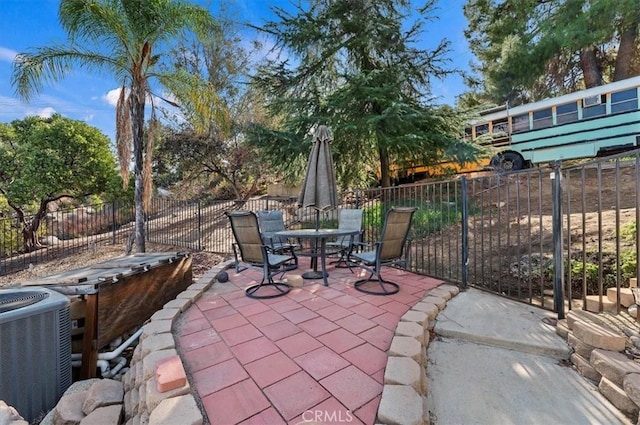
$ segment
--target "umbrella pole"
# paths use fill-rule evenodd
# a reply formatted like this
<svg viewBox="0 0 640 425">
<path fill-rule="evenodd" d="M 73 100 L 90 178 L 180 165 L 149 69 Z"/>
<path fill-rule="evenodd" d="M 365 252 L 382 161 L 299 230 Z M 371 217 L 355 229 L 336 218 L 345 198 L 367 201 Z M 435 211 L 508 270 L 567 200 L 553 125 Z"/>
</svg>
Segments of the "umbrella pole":
<svg viewBox="0 0 640 425">
<path fill-rule="evenodd" d="M 313 249 L 312 247 L 313 252 L 311 260 L 312 271 L 306 272 L 302 274 L 302 277 L 306 279 L 318 279 L 323 277 L 323 273 L 317 270 L 317 265 L 319 253 L 318 252 L 318 239 L 313 237 Z M 316 217 L 315 230 L 317 231 L 319 230 L 320 214 L 318 209 L 316 209 Z"/>
</svg>

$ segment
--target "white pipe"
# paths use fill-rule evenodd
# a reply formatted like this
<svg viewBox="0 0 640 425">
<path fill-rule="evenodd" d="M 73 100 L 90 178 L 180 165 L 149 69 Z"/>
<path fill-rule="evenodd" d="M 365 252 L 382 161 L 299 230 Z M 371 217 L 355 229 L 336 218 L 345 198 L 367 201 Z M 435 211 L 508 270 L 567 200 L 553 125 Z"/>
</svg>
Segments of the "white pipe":
<svg viewBox="0 0 640 425">
<path fill-rule="evenodd" d="M 117 375 L 120 370 L 126 365 L 127 361 L 125 357 L 119 357 L 115 360 L 118 360 L 117 364 L 110 369 L 102 373 L 102 377 L 105 378 L 111 378 Z"/>
<path fill-rule="evenodd" d="M 97 360 L 96 364 L 99 368 L 100 366 L 101 375 L 103 376 L 109 371 L 110 367 L 110 365 L 108 361 L 106 360 Z"/>
<path fill-rule="evenodd" d="M 143 328 L 141 328 L 131 336 L 115 350 L 110 352 L 102 352 L 98 354 L 98 359 L 111 360 L 115 358 L 120 356 L 120 354 L 134 342 L 143 332 Z"/>
<path fill-rule="evenodd" d="M 101 375 L 103 375 L 109 371 L 110 367 L 109 362 L 105 360 L 97 360 L 97 366 L 99 366 L 101 370 Z M 71 365 L 72 363 L 72 367 L 77 367 L 75 368 L 81 367 L 82 363 L 82 361 L 78 359 L 74 359 L 76 360 L 72 360 Z"/>
<path fill-rule="evenodd" d="M 112 360 L 117 357 L 127 348 L 140 336 L 144 329 L 141 328 L 137 331 L 123 343 L 117 348 L 113 351 L 109 352 L 102 352 L 98 353 L 98 359 L 105 360 Z M 72 360 L 77 360 L 82 359 L 82 353 L 72 353 Z"/>
<path fill-rule="evenodd" d="M 112 341 L 109 345 L 110 349 L 112 349 L 112 350 L 117 347 L 122 343 L 122 337 L 117 337 L 116 339 Z"/>
</svg>

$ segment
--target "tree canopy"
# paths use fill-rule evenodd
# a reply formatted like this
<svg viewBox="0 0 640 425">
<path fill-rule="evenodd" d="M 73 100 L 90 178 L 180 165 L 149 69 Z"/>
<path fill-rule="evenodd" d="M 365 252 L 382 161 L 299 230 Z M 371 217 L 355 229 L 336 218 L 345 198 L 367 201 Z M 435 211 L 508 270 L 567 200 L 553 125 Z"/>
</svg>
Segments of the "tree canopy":
<svg viewBox="0 0 640 425">
<path fill-rule="evenodd" d="M 433 50 L 429 51 L 417 47 L 418 38 L 423 33 L 425 21 L 433 18 L 434 1 L 430 1 L 422 8 L 412 12 L 410 0 L 314 0 L 298 4 L 293 14 L 280 7 L 273 8 L 277 19 L 257 28 L 277 40 L 274 52 L 278 57 L 261 66 L 253 82 L 263 93 L 268 110 L 279 121 L 276 129 L 258 125 L 251 130 L 251 141 L 260 148 L 273 169 L 292 179 L 301 175 L 310 149 L 313 130 L 319 124 L 327 125 L 333 133 L 333 151 L 338 178 L 343 187 L 362 183 L 372 176 L 379 176 L 383 186 L 390 186 L 392 167 L 410 163 L 429 164 L 445 158 L 461 160 L 471 159 L 474 149 L 460 141 L 463 130 L 462 121 L 453 109 L 437 107 L 430 91 L 431 79 L 442 77 L 455 70 L 447 68 L 448 41 L 444 40 Z"/>
<path fill-rule="evenodd" d="M 217 30 L 209 34 L 206 39 L 180 40 L 176 48 L 172 50 L 170 65 L 174 70 L 182 70 L 205 84 L 198 85 L 198 89 L 180 84 L 170 86 L 171 91 L 179 101 L 181 113 L 166 117 L 171 126 L 164 126 L 156 151 L 155 170 L 162 174 L 162 179 L 169 184 L 181 182 L 181 187 L 207 188 L 218 197 L 244 198 L 254 193 L 262 184 L 265 173 L 255 148 L 245 142 L 245 134 L 248 122 L 261 119 L 257 112 L 260 108 L 251 99 L 246 83 L 250 66 L 250 54 L 237 30 L 241 27 L 228 16 L 233 12 L 223 5 L 216 17 L 218 25 Z M 207 107 L 199 107 L 205 103 Z"/>
<path fill-rule="evenodd" d="M 25 238 L 25 248 L 30 249 L 38 245 L 36 234 L 40 221 L 44 216 L 48 203 L 65 197 L 79 198 L 102 193 L 117 176 L 115 158 L 111 152 L 109 139 L 97 129 L 82 122 L 55 115 L 50 118 L 31 117 L 14 121 L 10 124 L 0 124 L 0 192 L 6 199 L 9 206 L 13 209 L 22 225 Z M 31 220 L 27 215 L 30 207 L 36 212 Z"/>
<path fill-rule="evenodd" d="M 628 78 L 640 74 L 640 6 L 637 0 L 468 0 L 463 9 L 470 25 L 465 33 L 472 51 L 479 61 L 475 68 L 480 74 L 480 91 L 497 104 L 507 102 L 513 105 L 519 104 Z"/>
<path fill-rule="evenodd" d="M 45 83 L 55 82 L 66 76 L 73 66 L 108 75 L 116 79 L 121 85 L 120 97 L 116 109 L 116 121 L 118 154 L 123 181 L 127 184 L 130 164 L 133 156 L 135 191 L 135 228 L 133 238 L 138 252 L 145 252 L 145 202 L 150 194 L 152 186 L 152 175 L 153 131 L 156 126 L 153 110 L 153 99 L 160 97 L 153 93 L 154 82 L 166 85 L 171 81 L 179 80 L 193 82 L 193 78 L 186 73 L 162 73 L 159 66 L 172 44 L 175 37 L 187 31 L 197 32 L 203 37 L 216 25 L 207 9 L 178 0 L 61 0 L 59 8 L 59 20 L 69 39 L 69 45 L 40 47 L 17 55 L 14 63 L 13 82 L 19 95 L 27 100 L 40 91 Z M 145 106 L 148 99 L 152 99 L 152 116 L 145 138 Z M 193 88 L 197 91 L 198 84 L 193 84 Z"/>
</svg>

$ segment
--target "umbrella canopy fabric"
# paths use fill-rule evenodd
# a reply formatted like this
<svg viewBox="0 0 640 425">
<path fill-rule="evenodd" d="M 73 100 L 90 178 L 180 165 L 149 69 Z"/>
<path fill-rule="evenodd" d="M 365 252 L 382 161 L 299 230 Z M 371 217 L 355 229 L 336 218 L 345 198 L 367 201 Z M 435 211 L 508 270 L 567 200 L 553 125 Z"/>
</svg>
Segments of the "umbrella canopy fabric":
<svg viewBox="0 0 640 425">
<path fill-rule="evenodd" d="M 298 202 L 299 206 L 304 208 L 308 207 L 320 211 L 336 208 L 338 203 L 337 200 L 337 190 L 335 172 L 330 145 L 332 141 L 329 130 L 326 125 L 320 125 L 314 134 L 313 143 L 307 166 L 306 174 Z"/>
</svg>

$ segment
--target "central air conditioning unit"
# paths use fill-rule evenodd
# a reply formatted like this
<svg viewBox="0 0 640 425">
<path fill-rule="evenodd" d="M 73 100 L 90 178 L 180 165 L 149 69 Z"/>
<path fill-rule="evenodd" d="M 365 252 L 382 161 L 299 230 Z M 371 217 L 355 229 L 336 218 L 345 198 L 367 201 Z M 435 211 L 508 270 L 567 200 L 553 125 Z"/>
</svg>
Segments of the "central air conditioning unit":
<svg viewBox="0 0 640 425">
<path fill-rule="evenodd" d="M 25 420 L 32 422 L 53 408 L 72 382 L 71 359 L 71 327 L 68 297 L 57 292 L 40 287 L 6 289 L 0 290 L 0 399 L 16 409 Z"/>
</svg>

